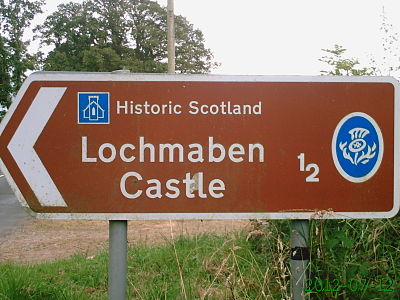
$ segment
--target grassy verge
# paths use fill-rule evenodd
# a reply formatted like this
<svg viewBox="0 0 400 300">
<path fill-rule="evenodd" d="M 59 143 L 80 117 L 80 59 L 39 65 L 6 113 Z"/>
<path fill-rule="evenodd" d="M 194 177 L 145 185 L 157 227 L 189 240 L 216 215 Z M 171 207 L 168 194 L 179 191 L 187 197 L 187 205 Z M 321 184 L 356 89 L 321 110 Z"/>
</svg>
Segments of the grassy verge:
<svg viewBox="0 0 400 300">
<path fill-rule="evenodd" d="M 129 299 L 289 299 L 289 273 L 288 264 L 290 255 L 289 242 L 289 221 L 255 222 L 251 231 L 224 236 L 204 235 L 192 237 L 179 237 L 156 246 L 138 245 L 129 249 L 128 255 L 129 261 L 128 273 Z M 313 221 L 311 227 L 311 259 L 309 293 L 310 299 L 400 299 L 400 223 L 398 217 L 391 220 Z M 107 253 L 101 253 L 95 257 L 75 256 L 69 259 L 40 265 L 24 266 L 9 264 L 0 264 L 0 299 L 107 299 Z M 336 287 L 339 282 L 342 288 Z"/>
<path fill-rule="evenodd" d="M 392 219 L 384 220 L 379 219 L 373 220 L 353 220 L 349 221 L 327 220 L 313 221 L 312 226 L 312 236 L 311 243 L 312 255 L 310 271 L 310 278 L 314 279 L 312 290 L 319 299 L 391 299 L 396 300 L 400 299 L 400 215 Z M 324 293 L 319 292 L 321 279 L 324 283 Z M 339 286 L 347 286 L 342 288 L 336 288 Z"/>
</svg>

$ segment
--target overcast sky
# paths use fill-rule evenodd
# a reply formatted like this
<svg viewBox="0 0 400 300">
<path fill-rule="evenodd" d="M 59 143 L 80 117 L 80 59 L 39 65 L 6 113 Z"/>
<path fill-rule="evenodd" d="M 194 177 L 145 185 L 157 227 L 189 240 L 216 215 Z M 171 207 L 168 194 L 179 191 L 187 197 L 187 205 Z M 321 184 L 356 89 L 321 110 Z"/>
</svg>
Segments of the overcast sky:
<svg viewBox="0 0 400 300">
<path fill-rule="evenodd" d="M 331 48 L 337 43 L 348 49 L 349 56 L 360 58 L 364 64 L 368 64 L 370 55 L 379 61 L 382 56 L 382 34 L 380 30 L 383 6 L 389 21 L 393 24 L 395 31 L 400 32 L 400 0 L 336 0 L 332 1 L 318 0 L 249 0 L 245 1 L 233 0 L 175 0 L 175 13 L 185 16 L 196 27 L 203 31 L 207 46 L 213 51 L 216 61 L 220 62 L 221 66 L 211 72 L 219 74 L 254 74 L 277 75 L 318 75 L 321 69 L 327 69 L 318 59 L 323 55 L 322 48 Z M 34 19 L 35 24 L 43 22 L 45 15 L 55 10 L 58 4 L 67 1 L 57 0 L 48 0 L 44 8 L 45 14 Z M 161 5 L 166 6 L 168 0 L 157 0 Z M 73 2 L 82 2 L 78 0 Z"/>
</svg>

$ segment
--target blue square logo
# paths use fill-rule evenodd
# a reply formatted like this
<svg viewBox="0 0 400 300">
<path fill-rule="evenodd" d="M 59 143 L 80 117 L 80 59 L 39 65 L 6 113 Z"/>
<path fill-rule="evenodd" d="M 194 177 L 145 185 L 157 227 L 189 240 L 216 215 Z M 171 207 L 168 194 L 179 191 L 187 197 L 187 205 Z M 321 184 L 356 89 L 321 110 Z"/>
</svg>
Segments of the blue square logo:
<svg viewBox="0 0 400 300">
<path fill-rule="evenodd" d="M 78 92 L 78 124 L 110 124 L 109 106 L 109 92 Z"/>
</svg>

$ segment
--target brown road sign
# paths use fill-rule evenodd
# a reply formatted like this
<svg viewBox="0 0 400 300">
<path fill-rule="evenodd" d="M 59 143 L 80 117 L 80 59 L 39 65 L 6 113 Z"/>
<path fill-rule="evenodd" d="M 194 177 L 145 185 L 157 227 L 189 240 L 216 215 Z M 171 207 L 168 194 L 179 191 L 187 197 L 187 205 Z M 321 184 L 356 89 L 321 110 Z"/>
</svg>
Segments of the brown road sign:
<svg viewBox="0 0 400 300">
<path fill-rule="evenodd" d="M 399 155 L 398 84 L 396 80 L 388 77 L 309 77 L 146 75 L 101 73 L 34 73 L 25 82 L 0 128 L 0 147 L 1 167 L 21 202 L 39 218 L 128 219 L 301 218 L 319 217 L 330 218 L 384 218 L 394 216 L 399 210 L 398 170 Z"/>
</svg>

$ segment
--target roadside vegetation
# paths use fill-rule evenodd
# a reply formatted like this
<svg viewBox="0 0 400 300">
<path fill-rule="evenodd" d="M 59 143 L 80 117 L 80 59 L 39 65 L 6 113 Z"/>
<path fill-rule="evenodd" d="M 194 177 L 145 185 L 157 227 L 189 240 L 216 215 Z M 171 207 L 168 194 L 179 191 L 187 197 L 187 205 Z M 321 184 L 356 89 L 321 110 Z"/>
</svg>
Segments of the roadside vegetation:
<svg viewBox="0 0 400 300">
<path fill-rule="evenodd" d="M 16 0 L 10 1 L 0 0 L 0 122 L 12 101 L 30 71 L 65 71 L 108 72 L 123 69 L 138 73 L 162 73 L 167 71 L 167 8 L 152 0 L 86 0 L 79 3 L 66 1 L 58 6 L 56 11 L 48 15 L 43 23 L 34 28 L 34 39 L 40 42 L 41 47 L 35 51 L 29 47 L 33 40 L 25 39 L 35 16 L 41 14 L 46 0 Z M 206 47 L 203 33 L 183 16 L 175 15 L 176 61 L 176 72 L 184 74 L 193 73 L 208 73 L 220 64 L 214 60 L 212 50 Z"/>
<path fill-rule="evenodd" d="M 223 236 L 209 234 L 168 239 L 157 245 L 138 244 L 128 250 L 128 299 L 290 299 L 290 252 L 289 243 L 290 221 L 253 221 L 251 230 Z M 110 12 L 103 10 L 107 1 L 87 1 L 83 4 L 69 3 L 60 6 L 59 11 L 49 16 L 44 24 L 35 30 L 42 42 L 54 47 L 45 58 L 41 53 L 29 54 L 27 48 L 29 41 L 22 42 L 23 31 L 29 26 L 35 14 L 40 12 L 44 1 L 14 1 L 15 7 L 0 0 L 2 5 L 0 27 L 5 34 L 0 34 L 0 74 L 4 81 L 0 88 L 0 106 L 5 108 L 10 105 L 12 97 L 22 84 L 26 71 L 40 69 L 49 70 L 110 71 L 121 68 L 127 68 L 137 72 L 164 72 L 166 68 L 166 55 L 164 31 L 166 11 L 153 1 L 141 1 L 141 5 L 136 5 L 127 23 L 119 22 L 118 18 L 124 19 L 123 6 L 136 4 L 140 1 L 118 1 L 119 6 L 113 6 L 114 20 L 92 20 L 90 29 L 79 26 L 87 16 L 96 13 L 103 17 Z M 309 278 L 306 289 L 309 299 L 374 299 L 395 300 L 400 299 L 400 215 L 392 219 L 384 220 L 311 220 L 310 225 L 310 241 L 311 259 L 308 268 Z M 65 260 L 33 265 L 20 265 L 13 263 L 0 263 L 0 300 L 67 299 L 107 299 L 107 250 L 94 256 L 77 255 Z M 386 34 L 382 44 L 385 50 L 384 66 L 361 67 L 357 59 L 344 57 L 346 49 L 338 45 L 331 49 L 324 49 L 325 55 L 320 60 L 328 64 L 330 70 L 322 71 L 322 75 L 391 75 L 400 69 L 398 65 L 398 53 L 394 47 L 398 39 L 397 33 L 391 33 L 392 28 L 384 16 L 382 27 Z M 177 17 L 177 23 L 186 30 L 176 33 L 181 42 L 178 46 L 178 71 L 182 73 L 206 73 L 216 66 L 211 51 L 205 47 L 202 33 L 182 17 Z M 139 9 L 148 12 L 149 24 L 134 27 L 142 13 Z M 68 21 L 68 32 L 59 33 L 60 24 Z M 154 37 L 145 41 L 138 38 L 148 35 Z M 22 16 L 16 21 L 15 15 Z M 0 118 L 5 113 L 0 110 Z M 196 48 L 198 52 L 188 51 Z M 69 66 L 65 61 L 74 63 Z"/>
<path fill-rule="evenodd" d="M 161 243 L 153 246 L 142 244 L 130 248 L 128 254 L 128 299 L 289 299 L 290 275 L 289 221 L 253 221 L 251 230 L 223 236 L 205 234 L 192 237 L 178 237 L 174 239 L 166 239 Z M 311 262 L 308 269 L 310 279 L 307 284 L 309 299 L 400 299 L 400 216 L 387 220 L 313 220 L 310 224 L 310 234 Z M 69 259 L 42 264 L 32 265 L 0 264 L 0 299 L 107 299 L 107 250 L 94 256 L 77 255 Z"/>
</svg>

